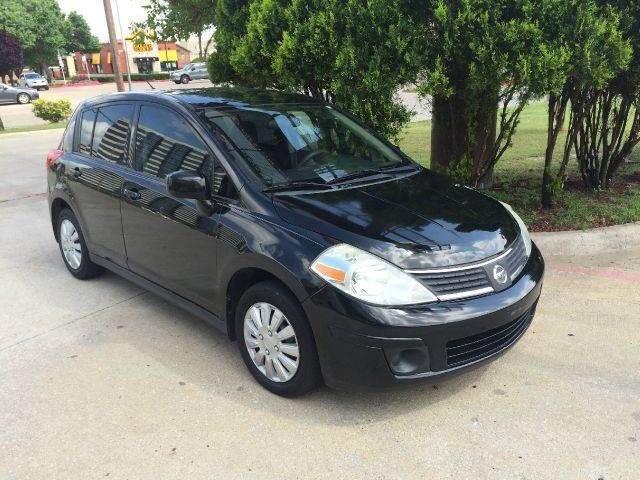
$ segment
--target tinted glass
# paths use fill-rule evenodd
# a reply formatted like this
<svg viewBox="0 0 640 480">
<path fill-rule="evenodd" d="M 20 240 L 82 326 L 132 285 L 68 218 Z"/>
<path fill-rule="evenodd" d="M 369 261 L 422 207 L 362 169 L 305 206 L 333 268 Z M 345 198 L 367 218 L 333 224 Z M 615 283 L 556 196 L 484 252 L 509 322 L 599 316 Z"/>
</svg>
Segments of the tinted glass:
<svg viewBox="0 0 640 480">
<path fill-rule="evenodd" d="M 91 151 L 91 142 L 96 113 L 96 111 L 92 109 L 86 110 L 82 113 L 81 121 L 80 136 L 77 148 L 77 151 L 84 154 L 89 155 Z"/>
<path fill-rule="evenodd" d="M 129 131 L 133 115 L 133 106 L 129 104 L 118 104 L 99 108 L 96 119 L 92 145 L 92 156 L 94 156 L 113 163 L 125 163 L 127 150 Z"/>
<path fill-rule="evenodd" d="M 211 127 L 213 133 L 230 152 L 239 152 L 243 160 L 266 185 L 274 185 L 297 181 L 328 182 L 347 175 L 410 163 L 389 145 L 378 139 L 354 121 L 332 108 L 325 106 L 301 106 L 279 108 L 275 106 L 257 106 L 249 108 L 221 109 L 208 108 L 203 110 L 203 117 Z"/>
<path fill-rule="evenodd" d="M 72 118 L 67 127 L 64 134 L 62 144 L 62 150 L 66 152 L 70 152 L 72 151 L 74 136 L 75 128 L 76 120 L 75 122 L 76 117 L 72 117 Z"/>
<path fill-rule="evenodd" d="M 42 77 L 38 74 L 33 73 L 30 73 L 25 75 L 25 77 L 29 79 L 38 79 Z"/>
<path fill-rule="evenodd" d="M 217 159 L 214 163 L 214 171 L 210 186 L 212 194 L 233 199 L 237 199 L 238 195 L 237 191 L 225 169 L 221 166 Z"/>
<path fill-rule="evenodd" d="M 212 166 L 206 147 L 202 141 L 181 116 L 166 108 L 145 105 L 141 108 L 136 137 L 135 169 L 162 178 L 175 171 L 184 170 L 200 174 L 211 180 Z"/>
</svg>

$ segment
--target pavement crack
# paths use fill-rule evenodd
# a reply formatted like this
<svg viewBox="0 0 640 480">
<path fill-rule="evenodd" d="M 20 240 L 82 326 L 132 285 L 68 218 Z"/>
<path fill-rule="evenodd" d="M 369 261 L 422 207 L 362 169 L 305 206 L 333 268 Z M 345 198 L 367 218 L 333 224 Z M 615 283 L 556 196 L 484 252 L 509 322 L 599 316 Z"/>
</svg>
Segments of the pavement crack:
<svg viewBox="0 0 640 480">
<path fill-rule="evenodd" d="M 48 194 L 45 192 L 40 192 L 42 193 L 38 193 L 28 194 L 23 196 L 6 199 L 0 199 L 0 204 L 12 202 L 30 198 L 41 197 L 42 197 Z"/>
<path fill-rule="evenodd" d="M 117 306 L 148 293 L 147 291 L 142 291 L 137 294 L 112 304 L 78 317 L 39 333 L 33 335 L 1 348 L 0 347 L 0 352 L 4 351 L 32 340 L 48 334 L 59 329 L 67 326 L 109 309 Z"/>
</svg>

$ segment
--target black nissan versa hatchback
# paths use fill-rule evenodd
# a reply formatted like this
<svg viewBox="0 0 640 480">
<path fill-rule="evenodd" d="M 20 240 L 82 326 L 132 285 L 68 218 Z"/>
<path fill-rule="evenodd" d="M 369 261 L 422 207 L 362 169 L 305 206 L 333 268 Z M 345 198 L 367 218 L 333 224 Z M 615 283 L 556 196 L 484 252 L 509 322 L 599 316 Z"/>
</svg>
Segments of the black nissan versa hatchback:
<svg viewBox="0 0 640 480">
<path fill-rule="evenodd" d="M 334 107 L 299 96 L 270 91 L 213 88 L 209 89 L 104 95 L 83 103 L 74 113 L 59 148 L 47 156 L 49 206 L 54 234 L 69 272 L 80 280 L 95 277 L 106 268 L 175 303 L 217 327 L 237 342 L 244 362 L 257 381 L 272 392 L 286 396 L 300 395 L 322 382 L 340 389 L 377 389 L 424 379 L 436 379 L 497 356 L 520 338 L 531 323 L 541 291 L 544 262 L 521 219 L 510 207 L 469 188 L 458 185 L 414 163 L 400 150 Z"/>
</svg>

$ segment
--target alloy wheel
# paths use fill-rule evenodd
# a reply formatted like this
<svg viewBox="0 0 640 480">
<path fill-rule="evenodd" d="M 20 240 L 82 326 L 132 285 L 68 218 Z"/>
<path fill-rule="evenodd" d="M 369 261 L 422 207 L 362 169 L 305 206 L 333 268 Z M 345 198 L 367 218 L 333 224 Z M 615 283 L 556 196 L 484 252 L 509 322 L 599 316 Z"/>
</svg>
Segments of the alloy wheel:
<svg viewBox="0 0 640 480">
<path fill-rule="evenodd" d="M 60 225 L 60 244 L 65 260 L 70 267 L 75 270 L 79 268 L 82 260 L 82 248 L 78 232 L 72 222 L 65 218 Z"/>
<path fill-rule="evenodd" d="M 18 101 L 20 104 L 24 104 L 28 103 L 30 99 L 29 95 L 25 93 L 22 93 L 18 95 Z"/>
<path fill-rule="evenodd" d="M 244 342 L 250 357 L 258 370 L 271 381 L 280 383 L 290 381 L 298 370 L 300 358 L 300 351 L 297 338 L 292 325 L 282 311 L 268 303 L 260 302 L 252 305 L 247 311 L 244 318 Z"/>
</svg>

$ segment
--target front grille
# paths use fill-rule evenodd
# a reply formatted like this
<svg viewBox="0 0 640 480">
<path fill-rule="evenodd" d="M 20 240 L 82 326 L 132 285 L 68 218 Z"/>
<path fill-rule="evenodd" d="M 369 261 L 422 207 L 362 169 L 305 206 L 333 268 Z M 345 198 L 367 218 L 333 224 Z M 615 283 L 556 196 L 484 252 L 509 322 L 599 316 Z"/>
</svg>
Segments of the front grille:
<svg viewBox="0 0 640 480">
<path fill-rule="evenodd" d="M 479 267 L 477 268 L 454 271 L 448 271 L 433 273 L 426 273 L 418 274 L 417 277 L 436 295 L 440 297 L 446 295 L 457 294 L 479 290 L 485 288 L 491 288 L 491 284 L 483 268 Z"/>
<path fill-rule="evenodd" d="M 446 267 L 439 269 L 412 272 L 420 281 L 442 300 L 449 300 L 465 298 L 491 293 L 495 290 L 489 276 L 494 265 L 499 264 L 505 268 L 513 281 L 522 270 L 528 259 L 526 252 L 524 240 L 519 236 L 512 244 L 508 252 L 499 255 L 493 260 L 482 261 L 476 266 L 471 265 L 455 267 Z"/>
<path fill-rule="evenodd" d="M 520 235 L 512 247 L 511 252 L 505 257 L 503 265 L 507 270 L 511 278 L 515 278 L 526 264 L 527 259 L 524 241 Z"/>
<path fill-rule="evenodd" d="M 533 316 L 533 308 L 520 317 L 500 327 L 470 336 L 449 341 L 446 345 L 447 361 L 447 367 L 454 367 L 469 363 L 497 352 L 512 344 L 526 329 L 530 323 Z"/>
</svg>

